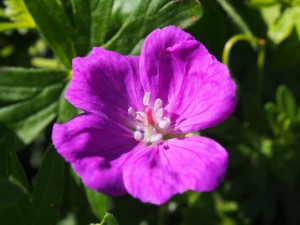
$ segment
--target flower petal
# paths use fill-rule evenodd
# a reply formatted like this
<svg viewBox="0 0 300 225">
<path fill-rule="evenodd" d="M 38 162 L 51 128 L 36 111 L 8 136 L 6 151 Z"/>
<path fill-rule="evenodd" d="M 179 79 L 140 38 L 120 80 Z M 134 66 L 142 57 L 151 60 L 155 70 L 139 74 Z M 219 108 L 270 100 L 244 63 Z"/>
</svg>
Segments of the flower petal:
<svg viewBox="0 0 300 225">
<path fill-rule="evenodd" d="M 228 155 L 224 148 L 214 141 L 205 137 L 195 136 L 182 139 L 171 139 L 165 142 L 161 145 L 154 145 L 136 150 L 132 156 L 126 163 L 123 168 L 124 170 L 123 174 L 125 187 L 128 193 L 144 202 L 149 202 L 155 204 L 162 204 L 175 194 L 184 192 L 189 190 L 205 192 L 214 190 L 220 182 L 224 176 L 227 168 L 228 159 Z"/>
<path fill-rule="evenodd" d="M 171 116 L 175 133 L 184 133 L 204 129 L 216 125 L 224 120 L 234 111 L 237 100 L 236 97 L 236 86 L 228 71 L 227 67 L 210 54 L 202 44 L 195 41 L 188 41 L 190 42 L 183 43 L 168 49 L 173 67 L 177 72 L 175 79 L 178 77 L 178 70 L 183 78 L 177 93 L 167 93 L 173 96 L 167 108 Z M 178 68 L 181 67 L 181 72 Z"/>
<path fill-rule="evenodd" d="M 167 59 L 165 59 L 165 54 L 167 48 L 183 42 L 189 40 L 194 40 L 194 37 L 187 33 L 179 29 L 174 26 L 169 26 L 162 29 L 157 29 L 150 33 L 146 38 L 142 47 L 140 58 L 140 72 L 141 80 L 144 90 L 152 94 L 152 104 L 155 99 L 160 98 L 166 103 L 167 97 L 163 93 L 158 93 L 165 88 L 167 89 L 171 84 L 166 86 L 159 83 L 159 80 L 164 79 L 169 82 L 173 82 L 173 80 L 170 80 L 167 63 Z M 162 61 L 166 66 L 162 72 L 160 69 L 160 61 Z"/>
<path fill-rule="evenodd" d="M 71 163 L 74 169 L 85 185 L 102 193 L 112 195 L 120 195 L 126 193 L 122 179 L 122 165 L 130 154 L 130 150 L 136 146 L 137 144 L 133 137 L 132 131 L 112 121 L 108 121 L 97 115 L 85 113 L 74 118 L 70 121 L 64 124 L 55 124 L 53 130 L 52 137 L 54 145 L 59 153 L 63 156 L 65 160 Z"/>
<path fill-rule="evenodd" d="M 143 95 L 143 90 L 139 78 L 138 71 L 139 57 L 124 56 L 114 52 L 95 47 L 87 57 L 78 57 L 73 59 L 73 76 L 65 96 L 73 105 L 82 110 L 93 113 L 122 122 L 127 121 L 128 120 L 127 111 L 130 106 L 136 110 L 140 109 Z"/>
<path fill-rule="evenodd" d="M 141 80 L 145 90 L 149 91 L 155 98 L 159 98 L 163 100 L 166 110 L 171 118 L 172 125 L 174 133 L 185 133 L 202 129 L 212 126 L 224 120 L 233 112 L 236 102 L 236 87 L 234 82 L 231 78 L 228 70 L 225 65 L 219 62 L 208 52 L 204 46 L 187 33 L 175 27 L 168 27 L 163 29 L 153 31 L 146 39 L 142 51 L 140 59 L 140 68 Z"/>
</svg>

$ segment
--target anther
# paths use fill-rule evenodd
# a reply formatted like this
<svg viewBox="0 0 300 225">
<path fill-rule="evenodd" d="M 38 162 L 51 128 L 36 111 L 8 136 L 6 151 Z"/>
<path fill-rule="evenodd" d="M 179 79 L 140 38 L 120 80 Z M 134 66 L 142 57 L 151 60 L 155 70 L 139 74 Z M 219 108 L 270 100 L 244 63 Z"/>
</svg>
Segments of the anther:
<svg viewBox="0 0 300 225">
<path fill-rule="evenodd" d="M 160 99 L 156 99 L 154 105 L 154 112 L 155 112 L 162 107 L 163 103 L 164 102 Z"/>
<path fill-rule="evenodd" d="M 146 106 L 148 106 L 150 102 L 151 96 L 152 95 L 148 92 L 145 92 L 145 94 L 143 98 L 143 104 Z"/>
<path fill-rule="evenodd" d="M 144 138 L 143 132 L 142 134 L 140 131 L 135 131 L 134 133 L 134 137 L 136 141 L 142 141 Z"/>
<path fill-rule="evenodd" d="M 158 133 L 159 134 L 152 135 L 149 139 L 148 137 L 148 142 L 155 143 L 161 141 L 163 138 L 162 134 Z"/>
<path fill-rule="evenodd" d="M 170 124 L 170 119 L 168 118 L 164 118 L 164 119 L 159 121 L 158 126 L 160 129 L 165 131 L 169 128 Z"/>
<path fill-rule="evenodd" d="M 131 118 L 136 118 L 137 114 L 136 116 L 136 113 L 132 107 L 129 107 L 128 112 L 129 116 L 133 117 Z"/>
</svg>

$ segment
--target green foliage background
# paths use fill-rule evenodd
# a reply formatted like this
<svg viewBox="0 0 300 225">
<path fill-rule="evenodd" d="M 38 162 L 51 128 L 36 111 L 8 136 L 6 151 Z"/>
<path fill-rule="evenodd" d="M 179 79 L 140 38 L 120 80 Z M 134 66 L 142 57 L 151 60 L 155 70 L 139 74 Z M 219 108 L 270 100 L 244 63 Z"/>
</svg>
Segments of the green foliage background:
<svg viewBox="0 0 300 225">
<path fill-rule="evenodd" d="M 191 0 L 9 0 L 0 1 L 0 225 L 80 225 L 100 222 L 101 225 L 119 223 L 108 211 L 112 213 L 122 225 L 269 225 L 300 225 L 300 106 L 300 0 L 294 0 L 203 0 L 199 2 Z M 160 207 L 144 204 L 129 196 L 114 198 L 101 195 L 83 186 L 79 179 L 51 145 L 51 130 L 54 122 L 66 122 L 79 112 L 62 97 L 72 75 L 71 62 L 73 57 L 87 55 L 93 46 L 100 46 L 125 54 L 138 55 L 144 39 L 153 29 L 172 24 L 180 26 L 192 34 L 200 41 L 220 60 L 227 64 L 238 86 L 238 104 L 235 112 L 228 120 L 214 128 L 201 131 L 201 135 L 212 137 L 226 147 L 230 155 L 230 162 L 226 178 L 216 191 L 209 193 L 187 193 L 173 197 L 169 202 Z"/>
</svg>

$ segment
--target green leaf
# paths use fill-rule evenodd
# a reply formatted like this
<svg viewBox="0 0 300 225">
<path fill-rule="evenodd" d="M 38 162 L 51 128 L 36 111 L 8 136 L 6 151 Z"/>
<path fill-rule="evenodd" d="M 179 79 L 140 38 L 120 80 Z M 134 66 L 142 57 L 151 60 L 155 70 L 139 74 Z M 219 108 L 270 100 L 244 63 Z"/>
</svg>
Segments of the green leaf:
<svg viewBox="0 0 300 225">
<path fill-rule="evenodd" d="M 0 24 L 0 32 L 9 30 L 16 29 L 20 27 L 20 24 L 16 23 L 8 22 L 3 22 L 1 23 Z"/>
<path fill-rule="evenodd" d="M 87 198 L 88 201 L 93 212 L 95 216 L 100 219 L 104 217 L 107 210 L 107 196 L 101 194 L 86 187 L 85 186 L 85 191 Z"/>
<path fill-rule="evenodd" d="M 244 117 L 247 122 L 249 122 L 249 127 L 257 132 L 261 134 L 268 134 L 269 132 L 269 128 L 266 117 L 265 117 L 263 109 L 258 102 L 257 99 L 252 96 L 247 94 L 243 94 L 241 97 L 242 100 L 241 100 L 243 112 Z"/>
<path fill-rule="evenodd" d="M 111 14 L 112 9 L 114 1 L 115 0 L 92 0 L 90 1 L 91 19 L 91 47 L 95 46 L 99 46 L 103 44 L 106 35 L 108 30 Z"/>
<path fill-rule="evenodd" d="M 64 165 L 62 157 L 59 155 L 53 147 L 49 147 L 46 152 L 43 160 L 42 165 L 38 173 L 36 180 L 33 194 L 32 199 L 32 205 L 35 210 L 34 215 L 32 215 L 32 221 L 31 225 L 41 225 L 39 224 L 48 225 L 56 224 L 58 217 L 59 208 L 62 200 L 64 189 Z"/>
<path fill-rule="evenodd" d="M 280 16 L 281 14 L 281 6 L 280 4 L 276 4 L 268 7 L 264 7 L 260 9 L 263 18 L 267 26 L 270 26 L 275 23 Z"/>
<path fill-rule="evenodd" d="M 116 219 L 112 214 L 108 213 L 107 212 L 103 219 L 99 225 L 118 225 L 118 223 Z"/>
<path fill-rule="evenodd" d="M 8 17 L 12 20 L 14 21 L 14 26 L 15 24 L 16 28 L 35 28 L 36 26 L 34 21 L 27 9 L 26 5 L 25 5 L 23 0 L 5 0 L 4 3 L 6 6 L 5 12 Z"/>
<path fill-rule="evenodd" d="M 0 143 L 0 150 L 1 148 L 0 155 L 0 208 L 6 208 L 15 204 L 23 197 L 29 194 L 30 191 L 25 172 L 16 154 L 16 150 L 19 143 L 16 138 L 13 134 L 8 133 L 1 136 Z"/>
<path fill-rule="evenodd" d="M 269 27 L 268 31 L 268 35 L 271 40 L 276 44 L 279 44 L 289 36 L 293 29 L 294 25 L 293 17 L 294 17 L 293 11 L 292 8 L 287 8 L 283 13 L 279 19 Z"/>
<path fill-rule="evenodd" d="M 297 111 L 297 104 L 295 99 L 293 95 L 289 89 L 285 86 L 282 85 L 278 87 L 276 94 L 276 100 L 278 108 L 281 112 L 283 112 L 291 118 L 289 119 L 294 119 L 296 115 Z"/>
<path fill-rule="evenodd" d="M 252 36 L 254 36 L 252 32 L 249 27 L 245 21 L 235 8 L 233 3 L 229 0 L 217 0 L 217 1 L 221 6 L 228 14 L 243 33 Z"/>
<path fill-rule="evenodd" d="M 77 108 L 76 108 L 65 99 L 64 95 L 65 91 L 63 91 L 61 97 L 60 95 L 59 104 L 58 118 L 57 121 L 59 123 L 64 123 L 68 121 L 74 117 L 78 114 L 78 112 Z M 67 90 L 67 87 L 66 88 Z"/>
<path fill-rule="evenodd" d="M 83 0 L 71 0 L 73 16 L 75 25 L 76 36 L 75 41 L 76 49 L 79 55 L 85 55 L 89 51 L 90 43 L 90 27 L 91 19 L 90 12 L 89 1 Z"/>
<path fill-rule="evenodd" d="M 280 129 L 277 123 L 277 119 L 278 111 L 276 107 L 273 102 L 269 102 L 264 105 L 264 107 L 265 113 L 270 126 L 272 129 L 274 134 L 278 134 L 280 131 Z"/>
<path fill-rule="evenodd" d="M 0 180 L 0 210 L 4 208 L 7 208 L 14 205 L 15 204 L 22 198 L 24 194 L 22 190 L 19 187 L 12 183 L 7 180 Z"/>
<path fill-rule="evenodd" d="M 66 68 L 71 68 L 71 61 L 76 55 L 76 53 L 73 38 L 75 37 L 75 33 L 71 23 L 59 1 L 49 0 L 42 0 L 36 1 L 28 0 L 24 0 L 25 4 L 33 18 L 39 30 L 46 40 L 55 54 Z"/>
<path fill-rule="evenodd" d="M 1 180 L 6 179 L 20 187 L 23 191 L 25 193 L 29 193 L 30 189 L 28 184 L 27 177 L 23 168 L 23 167 L 20 162 L 16 153 L 16 151 L 19 147 L 20 143 L 15 135 L 8 133 L 7 134 L 2 136 L 0 140 L 0 145 L 1 149 L 0 154 L 0 178 Z"/>
<path fill-rule="evenodd" d="M 250 0 L 249 3 L 251 6 L 256 7 L 262 7 L 271 6 L 275 4 L 278 4 L 278 1 L 276 0 Z"/>
<path fill-rule="evenodd" d="M 128 54 L 134 49 L 137 44 L 140 45 L 140 41 L 150 32 L 154 29 L 160 27 L 164 27 L 168 25 L 173 24 L 179 26 L 183 28 L 190 26 L 194 22 L 199 19 L 202 15 L 202 9 L 200 5 L 195 1 L 187 1 L 176 3 L 174 1 L 162 0 L 141 0 L 138 5 L 125 22 L 120 29 L 103 47 L 108 49 L 112 49 L 119 52 L 123 54 Z"/>
<path fill-rule="evenodd" d="M 0 123 L 1 123 L 10 129 L 16 132 L 19 138 L 26 144 L 32 142 L 49 123 L 56 117 L 58 108 L 58 100 L 65 85 L 66 79 L 68 75 L 67 71 L 48 70 L 38 69 L 27 69 L 5 68 L 0 69 Z"/>
</svg>

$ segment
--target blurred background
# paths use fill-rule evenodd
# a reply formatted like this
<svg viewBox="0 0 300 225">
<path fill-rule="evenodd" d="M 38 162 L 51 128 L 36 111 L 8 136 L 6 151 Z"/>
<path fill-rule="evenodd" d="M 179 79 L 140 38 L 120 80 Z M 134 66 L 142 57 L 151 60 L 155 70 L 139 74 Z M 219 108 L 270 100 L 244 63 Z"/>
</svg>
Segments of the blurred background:
<svg viewBox="0 0 300 225">
<path fill-rule="evenodd" d="M 300 225 L 300 106 L 300 0 L 203 0 L 199 2 L 192 0 L 144 0 L 106 0 L 1 0 L 0 6 L 0 225 L 17 225 L 38 224 L 79 225 L 99 222 L 107 210 L 123 225 Z M 145 36 L 157 27 L 163 27 L 173 23 L 183 28 L 206 46 L 209 51 L 228 66 L 238 86 L 238 104 L 234 114 L 220 125 L 200 132 L 200 134 L 212 138 L 223 145 L 229 151 L 230 163 L 226 177 L 218 189 L 210 193 L 198 193 L 190 192 L 176 196 L 160 207 L 142 203 L 130 196 L 111 198 L 85 188 L 77 177 L 51 146 L 51 132 L 54 121 L 65 122 L 78 113 L 62 96 L 70 76 L 71 58 L 88 54 L 92 46 L 100 46 L 125 54 L 138 55 Z"/>
</svg>

